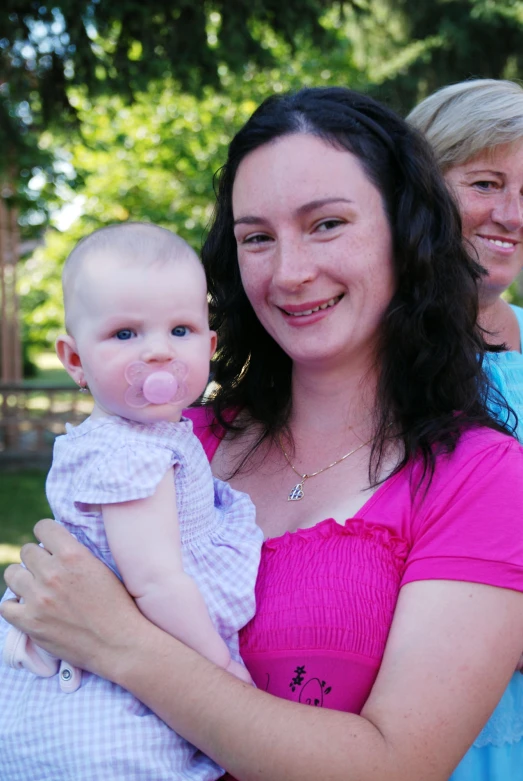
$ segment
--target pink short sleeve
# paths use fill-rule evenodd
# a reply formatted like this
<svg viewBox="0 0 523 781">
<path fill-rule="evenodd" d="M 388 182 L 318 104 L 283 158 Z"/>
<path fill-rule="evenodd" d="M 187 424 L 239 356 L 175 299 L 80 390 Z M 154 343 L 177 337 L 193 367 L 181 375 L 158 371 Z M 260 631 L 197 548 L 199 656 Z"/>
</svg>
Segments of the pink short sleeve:
<svg viewBox="0 0 523 781">
<path fill-rule="evenodd" d="M 402 584 L 416 580 L 437 579 L 460 580 L 481 583 L 523 591 L 523 450 L 516 440 L 488 430 L 483 429 L 465 433 L 453 455 L 439 458 L 432 483 L 426 495 L 416 501 L 411 522 L 412 545 L 406 563 Z"/>
<path fill-rule="evenodd" d="M 183 410 L 183 415 L 192 421 L 194 433 L 200 441 L 202 446 L 210 463 L 221 441 L 226 433 L 225 429 L 217 423 L 212 410 L 210 407 L 194 407 Z M 225 411 L 224 418 L 227 422 L 232 422 L 235 418 L 239 411 L 238 407 Z"/>
<path fill-rule="evenodd" d="M 194 407 L 183 410 L 183 416 L 192 421 L 194 434 L 200 441 L 210 463 L 225 433 L 223 429 L 215 423 L 215 418 L 210 408 L 206 407 Z"/>
</svg>

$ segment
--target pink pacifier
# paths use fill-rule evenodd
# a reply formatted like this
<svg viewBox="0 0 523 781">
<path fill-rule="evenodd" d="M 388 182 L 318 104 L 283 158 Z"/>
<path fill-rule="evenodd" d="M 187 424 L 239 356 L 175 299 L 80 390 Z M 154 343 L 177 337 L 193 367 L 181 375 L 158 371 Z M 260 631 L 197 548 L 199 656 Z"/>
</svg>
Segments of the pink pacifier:
<svg viewBox="0 0 523 781">
<path fill-rule="evenodd" d="M 156 366 L 139 361 L 129 364 L 125 371 L 125 378 L 130 386 L 125 393 L 125 401 L 130 407 L 141 408 L 151 404 L 177 404 L 187 396 L 187 390 L 184 380 L 188 372 L 186 365 L 177 359 L 167 364 L 163 365 L 160 369 Z"/>
</svg>

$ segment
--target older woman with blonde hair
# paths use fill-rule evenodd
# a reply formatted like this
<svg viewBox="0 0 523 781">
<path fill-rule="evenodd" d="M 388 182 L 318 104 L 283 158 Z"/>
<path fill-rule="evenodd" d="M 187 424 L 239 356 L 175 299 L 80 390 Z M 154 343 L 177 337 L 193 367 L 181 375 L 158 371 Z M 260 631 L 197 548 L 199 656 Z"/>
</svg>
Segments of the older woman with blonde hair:
<svg viewBox="0 0 523 781">
<path fill-rule="evenodd" d="M 490 374 L 518 417 L 518 437 L 523 440 L 523 308 L 508 304 L 502 295 L 514 281 L 523 266 L 523 88 L 514 81 L 478 79 L 447 86 L 431 95 L 414 108 L 407 118 L 430 142 L 449 188 L 456 198 L 461 214 L 465 243 L 470 253 L 488 272 L 480 282 L 479 322 L 491 343 L 503 343 L 505 349 L 497 353 L 488 353 L 485 359 Z M 515 781 L 523 778 L 523 676 L 516 672 L 495 712 L 451 778 L 455 781 Z"/>
</svg>

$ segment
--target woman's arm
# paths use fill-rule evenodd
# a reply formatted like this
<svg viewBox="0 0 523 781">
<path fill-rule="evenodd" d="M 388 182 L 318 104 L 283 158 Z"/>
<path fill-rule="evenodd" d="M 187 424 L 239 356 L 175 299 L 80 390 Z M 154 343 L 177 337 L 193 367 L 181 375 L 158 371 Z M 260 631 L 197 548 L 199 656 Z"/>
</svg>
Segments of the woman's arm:
<svg viewBox="0 0 523 781">
<path fill-rule="evenodd" d="M 464 754 L 500 698 L 523 647 L 523 595 L 513 591 L 460 582 L 430 581 L 407 584 L 401 591 L 381 670 L 361 716 L 297 705 L 246 686 L 154 626 L 141 615 L 115 576 L 56 524 L 44 520 L 35 528 L 46 549 L 25 545 L 21 554 L 28 570 L 12 565 L 5 574 L 11 588 L 25 599 L 25 604 L 5 602 L 0 609 L 3 615 L 57 655 L 121 684 L 153 709 L 170 726 L 243 781 L 318 781 L 420 781 L 444 781 Z"/>
</svg>

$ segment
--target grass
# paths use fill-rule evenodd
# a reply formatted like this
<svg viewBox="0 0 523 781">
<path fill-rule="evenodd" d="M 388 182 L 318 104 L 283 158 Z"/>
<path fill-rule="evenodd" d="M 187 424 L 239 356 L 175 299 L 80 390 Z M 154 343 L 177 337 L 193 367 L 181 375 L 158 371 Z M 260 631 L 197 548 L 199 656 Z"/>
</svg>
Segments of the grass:
<svg viewBox="0 0 523 781">
<path fill-rule="evenodd" d="M 5 470 L 0 473 L 0 594 L 2 591 L 3 573 L 8 564 L 19 561 L 19 549 L 24 543 L 35 540 L 32 530 L 37 520 L 44 517 L 50 517 L 50 511 L 45 494 L 46 470 L 26 469 L 17 471 Z M 36 354 L 33 359 L 38 369 L 38 374 L 34 379 L 26 381 L 27 385 L 44 384 L 49 386 L 58 385 L 70 385 L 74 388 L 74 383 L 62 366 L 54 352 L 49 351 Z"/>
<path fill-rule="evenodd" d="M 49 386 L 58 385 L 63 385 L 75 387 L 75 383 L 65 370 L 54 352 L 46 351 L 35 354 L 32 358 L 37 368 L 37 376 L 31 379 L 25 380 L 27 386 L 44 384 Z"/>
<path fill-rule="evenodd" d="M 45 493 L 46 470 L 16 468 L 16 471 L 6 469 L 0 473 L 0 595 L 3 591 L 3 572 L 10 563 L 19 561 L 19 550 L 24 543 L 35 540 L 32 529 L 38 519 L 51 516 Z M 75 384 L 63 368 L 54 352 L 49 351 L 36 354 L 32 358 L 38 369 L 37 377 L 26 381 L 25 385 L 70 386 L 75 389 Z M 40 400 L 45 402 L 45 390 L 31 398 L 31 408 L 38 408 Z M 89 414 L 93 401 L 88 397 L 79 404 L 79 408 Z"/>
<path fill-rule="evenodd" d="M 19 549 L 24 543 L 35 540 L 32 532 L 33 526 L 38 519 L 50 516 L 50 510 L 46 500 L 44 487 L 45 483 L 46 472 L 42 470 L 26 470 L 12 472 L 6 471 L 0 474 L 0 505 L 1 509 L 0 526 L 0 578 L 7 564 L 19 561 Z"/>
</svg>

